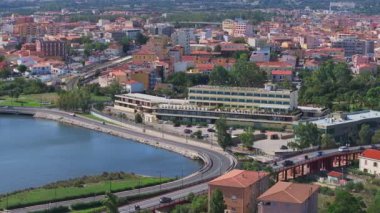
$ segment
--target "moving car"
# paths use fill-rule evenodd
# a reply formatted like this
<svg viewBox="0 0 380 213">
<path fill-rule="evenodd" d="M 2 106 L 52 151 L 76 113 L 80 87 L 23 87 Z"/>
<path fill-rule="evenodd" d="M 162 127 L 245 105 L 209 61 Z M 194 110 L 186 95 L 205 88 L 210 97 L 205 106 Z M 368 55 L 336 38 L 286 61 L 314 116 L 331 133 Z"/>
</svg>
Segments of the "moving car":
<svg viewBox="0 0 380 213">
<path fill-rule="evenodd" d="M 287 167 L 285 166 L 290 166 L 294 164 L 294 162 L 290 160 L 286 160 L 283 162 L 283 166 L 284 166 Z"/>
<path fill-rule="evenodd" d="M 347 146 L 342 146 L 338 148 L 338 151 L 342 152 L 349 151 Z"/>
<path fill-rule="evenodd" d="M 318 151 L 318 155 L 316 156 L 322 156 L 323 154 L 323 152 L 322 151 Z"/>
<path fill-rule="evenodd" d="M 169 203 L 173 200 L 171 198 L 167 197 L 161 197 L 160 199 L 160 203 Z"/>
</svg>

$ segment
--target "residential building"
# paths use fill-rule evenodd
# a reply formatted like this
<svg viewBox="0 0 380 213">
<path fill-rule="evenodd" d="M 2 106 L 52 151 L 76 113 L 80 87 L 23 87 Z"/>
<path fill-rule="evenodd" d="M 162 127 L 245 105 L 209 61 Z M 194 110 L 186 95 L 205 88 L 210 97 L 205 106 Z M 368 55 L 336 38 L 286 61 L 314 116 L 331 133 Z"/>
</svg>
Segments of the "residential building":
<svg viewBox="0 0 380 213">
<path fill-rule="evenodd" d="M 210 106 L 241 109 L 263 109 L 275 112 L 287 112 L 296 109 L 298 105 L 298 90 L 287 90 L 277 89 L 275 85 L 271 84 L 266 84 L 264 88 L 236 87 L 210 86 L 202 85 L 190 87 L 188 93 L 188 98 L 191 104 L 202 106 Z"/>
<path fill-rule="evenodd" d="M 169 37 L 171 36 L 174 31 L 175 30 L 173 25 L 169 23 L 157 23 L 153 24 L 145 25 L 144 28 L 148 30 L 148 32 L 152 35 L 165 35 Z"/>
<path fill-rule="evenodd" d="M 327 173 L 327 182 L 330 184 L 339 185 L 344 182 L 345 182 L 344 179 L 344 174 L 340 172 L 334 171 L 329 171 L 331 172 Z"/>
<path fill-rule="evenodd" d="M 133 63 L 140 63 L 153 62 L 158 60 L 157 55 L 153 52 L 149 50 L 145 49 L 142 49 L 137 52 L 133 54 L 132 59 Z"/>
<path fill-rule="evenodd" d="M 229 19 L 227 19 L 222 22 L 222 27 L 223 31 L 227 32 L 230 36 L 237 37 L 245 37 L 252 36 L 253 34 L 253 27 L 247 20 L 237 19 L 233 20 Z"/>
<path fill-rule="evenodd" d="M 366 149 L 359 157 L 359 169 L 364 172 L 375 175 L 379 176 L 380 174 L 380 150 L 370 149 Z"/>
<path fill-rule="evenodd" d="M 42 39 L 38 39 L 36 42 L 36 51 L 39 53 L 44 57 L 60 57 L 64 59 L 68 56 L 68 46 L 66 41 L 57 39 L 50 39 L 44 38 Z"/>
<path fill-rule="evenodd" d="M 178 30 L 171 35 L 172 44 L 175 45 L 181 45 L 179 46 L 183 47 L 184 53 L 184 55 L 190 55 L 191 53 L 191 49 L 190 45 L 191 37 L 195 35 L 193 35 L 193 30 L 188 28 L 184 28 Z"/>
<path fill-rule="evenodd" d="M 329 134 L 333 136 L 337 142 L 348 142 L 349 136 L 356 137 L 358 133 L 362 124 L 368 124 L 374 128 L 380 126 L 380 111 L 364 110 L 366 111 L 362 111 L 350 113 L 346 113 L 340 112 L 334 113 L 329 116 L 324 118 L 311 119 L 304 122 L 309 122 L 315 124 L 320 131 L 325 134 Z"/>
<path fill-rule="evenodd" d="M 270 48 L 262 48 L 264 49 L 257 50 L 252 52 L 251 56 L 250 57 L 250 61 L 253 62 L 269 62 L 270 60 Z"/>
<path fill-rule="evenodd" d="M 289 70 L 274 70 L 271 72 L 272 82 L 281 82 L 285 81 L 292 82 L 293 76 L 293 71 Z"/>
<path fill-rule="evenodd" d="M 48 63 L 40 63 L 33 65 L 31 68 L 31 74 L 34 75 L 42 75 L 51 74 L 52 68 L 52 66 Z"/>
<path fill-rule="evenodd" d="M 139 111 L 147 113 L 151 113 L 156 109 L 159 104 L 167 104 L 180 105 L 185 104 L 188 102 L 186 100 L 172 99 L 161 97 L 143 94 L 137 93 L 127 93 L 129 94 L 116 95 L 114 105 L 115 109 L 124 110 L 124 111 L 133 112 Z"/>
<path fill-rule="evenodd" d="M 304 184 L 289 182 L 278 182 L 260 196 L 258 198 L 259 203 L 258 206 L 258 213 L 276 213 L 280 212 L 289 213 L 318 213 L 318 191 L 320 187 L 318 185 L 308 184 Z"/>
<path fill-rule="evenodd" d="M 225 213 L 239 213 L 256 212 L 257 199 L 264 191 L 268 189 L 269 185 L 269 175 L 267 172 L 257 171 L 251 171 L 239 170 L 235 169 L 213 180 L 208 183 L 208 190 L 209 202 L 213 192 L 218 188 L 223 194 L 224 201 L 226 205 Z"/>
<path fill-rule="evenodd" d="M 356 54 L 367 55 L 373 56 L 374 54 L 374 41 L 368 40 L 362 40 L 354 38 L 347 38 L 345 39 L 339 39 L 335 41 L 332 42 L 332 48 L 342 48 L 344 49 L 345 57 L 351 57 Z"/>
</svg>

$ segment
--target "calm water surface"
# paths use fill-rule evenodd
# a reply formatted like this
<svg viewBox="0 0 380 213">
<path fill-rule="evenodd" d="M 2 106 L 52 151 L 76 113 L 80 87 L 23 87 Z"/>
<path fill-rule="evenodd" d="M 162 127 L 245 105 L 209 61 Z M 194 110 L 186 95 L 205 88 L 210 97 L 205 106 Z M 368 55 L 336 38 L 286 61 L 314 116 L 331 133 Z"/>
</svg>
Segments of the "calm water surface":
<svg viewBox="0 0 380 213">
<path fill-rule="evenodd" d="M 42 120 L 24 116 L 10 116 L 0 115 L 0 194 L 26 188 L 40 186 L 52 182 L 85 175 L 93 175 L 100 174 L 105 171 L 111 172 L 121 171 L 153 176 L 159 176 L 161 171 L 162 176 L 173 177 L 190 174 L 201 167 L 199 163 L 175 153 L 156 148 L 146 145 L 86 129 L 62 124 L 52 121 Z"/>
</svg>

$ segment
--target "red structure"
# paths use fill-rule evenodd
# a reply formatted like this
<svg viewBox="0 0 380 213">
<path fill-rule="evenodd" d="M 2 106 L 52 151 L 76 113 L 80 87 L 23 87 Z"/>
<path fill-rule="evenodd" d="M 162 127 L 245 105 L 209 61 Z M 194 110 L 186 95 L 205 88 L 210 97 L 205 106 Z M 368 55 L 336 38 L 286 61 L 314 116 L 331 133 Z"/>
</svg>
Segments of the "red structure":
<svg viewBox="0 0 380 213">
<path fill-rule="evenodd" d="M 276 180 L 279 181 L 286 181 L 289 179 L 293 179 L 297 177 L 303 176 L 307 174 L 313 174 L 325 170 L 331 170 L 336 167 L 346 166 L 350 164 L 353 160 L 357 160 L 362 150 L 351 150 L 353 151 L 342 152 L 323 155 L 319 157 L 314 158 L 299 162 L 291 166 L 283 167 L 275 171 L 277 175 Z"/>
</svg>

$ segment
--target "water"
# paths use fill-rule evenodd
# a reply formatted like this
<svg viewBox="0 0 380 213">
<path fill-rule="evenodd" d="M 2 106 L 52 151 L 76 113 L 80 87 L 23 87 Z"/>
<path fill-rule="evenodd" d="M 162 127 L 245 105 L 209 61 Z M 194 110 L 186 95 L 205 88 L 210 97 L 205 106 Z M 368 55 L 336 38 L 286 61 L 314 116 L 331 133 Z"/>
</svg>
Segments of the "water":
<svg viewBox="0 0 380 213">
<path fill-rule="evenodd" d="M 201 167 L 199 163 L 175 153 L 102 133 L 78 127 L 71 126 L 52 121 L 42 120 L 24 116 L 10 116 L 0 115 L 0 194 L 26 188 L 40 186 L 48 183 L 85 175 L 97 175 L 105 171 L 110 172 L 124 171 L 143 175 L 154 176 L 172 177 L 190 174 Z"/>
</svg>

